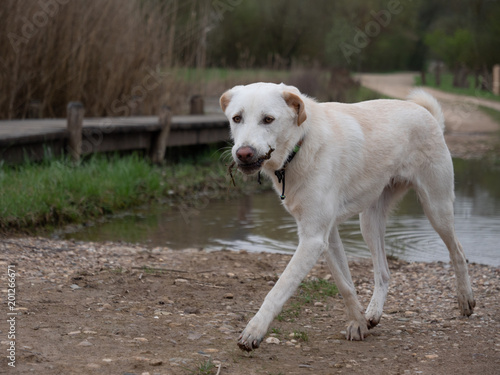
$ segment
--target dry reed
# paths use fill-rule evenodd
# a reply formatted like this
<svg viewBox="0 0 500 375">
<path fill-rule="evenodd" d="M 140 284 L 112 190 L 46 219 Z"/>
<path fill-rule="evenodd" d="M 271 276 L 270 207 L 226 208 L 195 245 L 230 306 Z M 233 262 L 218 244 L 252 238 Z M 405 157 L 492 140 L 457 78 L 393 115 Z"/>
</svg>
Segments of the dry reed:
<svg viewBox="0 0 500 375">
<path fill-rule="evenodd" d="M 136 0 L 132 1 L 114 0 L 2 0 L 0 4 L 0 23 L 3 27 L 0 50 L 0 118 L 51 117 L 65 117 L 67 103 L 71 101 L 82 101 L 86 109 L 86 116 L 126 116 L 132 114 L 156 114 L 159 105 L 168 104 L 175 109 L 180 100 L 184 101 L 188 90 L 183 83 L 168 73 L 168 69 L 188 59 L 197 59 L 192 55 L 198 52 L 200 28 L 196 26 L 201 16 L 195 12 L 195 17 L 179 23 L 180 15 L 188 14 L 204 4 L 198 0 L 177 1 Z M 182 60 L 175 52 L 182 51 Z"/>
</svg>

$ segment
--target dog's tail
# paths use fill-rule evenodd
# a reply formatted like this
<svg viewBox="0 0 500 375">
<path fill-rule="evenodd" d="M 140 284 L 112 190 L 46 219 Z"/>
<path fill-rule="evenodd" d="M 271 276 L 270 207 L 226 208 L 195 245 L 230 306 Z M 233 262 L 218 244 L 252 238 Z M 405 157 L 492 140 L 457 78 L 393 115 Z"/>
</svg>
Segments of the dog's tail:
<svg viewBox="0 0 500 375">
<path fill-rule="evenodd" d="M 407 99 L 427 109 L 436 119 L 443 133 L 445 129 L 445 121 L 443 113 L 440 105 L 436 99 L 430 94 L 426 92 L 420 88 L 416 88 L 411 91 Z"/>
</svg>

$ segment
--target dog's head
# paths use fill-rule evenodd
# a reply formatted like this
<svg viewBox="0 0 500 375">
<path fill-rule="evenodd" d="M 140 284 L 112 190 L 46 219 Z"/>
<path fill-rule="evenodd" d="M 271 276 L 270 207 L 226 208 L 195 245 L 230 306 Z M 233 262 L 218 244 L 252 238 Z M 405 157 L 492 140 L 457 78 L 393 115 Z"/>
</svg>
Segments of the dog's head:
<svg viewBox="0 0 500 375">
<path fill-rule="evenodd" d="M 231 136 L 234 141 L 232 152 L 233 158 L 242 172 L 249 174 L 257 172 L 265 165 L 272 170 L 276 170 L 282 167 L 291 151 L 303 136 L 304 130 L 299 127 L 307 119 L 303 96 L 297 88 L 283 84 L 261 83 L 257 83 L 244 86 L 237 86 L 226 92 L 220 97 L 220 105 L 230 122 Z"/>
</svg>

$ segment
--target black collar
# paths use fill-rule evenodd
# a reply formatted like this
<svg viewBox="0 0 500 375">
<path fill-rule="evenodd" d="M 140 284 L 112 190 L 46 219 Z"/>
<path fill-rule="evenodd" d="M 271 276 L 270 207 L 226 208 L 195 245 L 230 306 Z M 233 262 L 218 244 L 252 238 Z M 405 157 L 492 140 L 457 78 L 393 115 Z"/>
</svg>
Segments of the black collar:
<svg viewBox="0 0 500 375">
<path fill-rule="evenodd" d="M 288 165 L 299 151 L 302 145 L 304 139 L 301 139 L 295 146 L 291 153 L 289 155 L 283 166 L 280 170 L 275 170 L 275 174 L 278 179 L 278 183 L 282 183 L 282 193 L 280 197 L 282 201 L 286 198 L 285 193 L 285 172 L 286 168 Z"/>
</svg>

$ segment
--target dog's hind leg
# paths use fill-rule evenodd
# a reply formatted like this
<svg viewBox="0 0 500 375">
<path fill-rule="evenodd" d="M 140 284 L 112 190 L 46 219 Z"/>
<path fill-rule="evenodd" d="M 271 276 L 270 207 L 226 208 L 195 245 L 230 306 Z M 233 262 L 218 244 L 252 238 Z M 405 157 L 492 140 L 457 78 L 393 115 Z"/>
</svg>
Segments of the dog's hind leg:
<svg viewBox="0 0 500 375">
<path fill-rule="evenodd" d="M 379 322 L 383 312 L 383 308 L 388 291 L 390 275 L 385 250 L 385 242 L 384 238 L 387 218 L 391 205 L 402 197 L 408 189 L 408 184 L 393 184 L 387 186 L 382 193 L 378 200 L 360 214 L 360 224 L 363 237 L 371 253 L 374 271 L 374 277 L 375 285 L 373 294 L 365 315 L 369 329 L 375 327 Z"/>
<path fill-rule="evenodd" d="M 363 314 L 363 309 L 357 297 L 356 292 L 349 269 L 347 259 L 338 231 L 337 227 L 333 227 L 331 231 L 329 239 L 329 248 L 325 250 L 324 254 L 337 286 L 345 302 L 348 321 L 348 326 L 346 330 L 346 338 L 349 340 L 362 340 L 368 335 L 368 329 L 366 320 Z"/>
<path fill-rule="evenodd" d="M 471 315 L 476 304 L 473 295 L 467 268 L 467 262 L 465 254 L 461 245 L 456 237 L 454 226 L 454 215 L 453 202 L 454 198 L 453 185 L 453 175 L 451 159 L 449 163 L 440 165 L 440 169 L 428 167 L 420 177 L 418 184 L 415 188 L 417 192 L 425 213 L 432 225 L 447 247 L 449 252 L 456 276 L 458 302 L 462 315 L 467 316 Z"/>
</svg>

